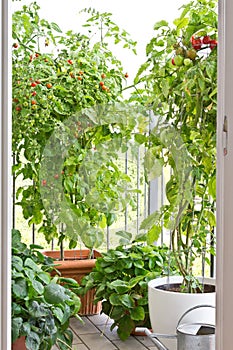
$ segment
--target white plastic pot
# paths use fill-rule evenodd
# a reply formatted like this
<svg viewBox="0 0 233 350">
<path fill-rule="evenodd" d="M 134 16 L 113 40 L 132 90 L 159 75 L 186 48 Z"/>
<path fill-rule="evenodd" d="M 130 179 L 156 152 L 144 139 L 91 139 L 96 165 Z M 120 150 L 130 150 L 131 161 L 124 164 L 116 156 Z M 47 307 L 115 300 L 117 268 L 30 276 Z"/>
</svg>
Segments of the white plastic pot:
<svg viewBox="0 0 233 350">
<path fill-rule="evenodd" d="M 168 291 L 161 289 L 157 289 L 156 287 L 168 284 L 182 283 L 182 276 L 173 276 L 168 278 L 160 278 L 152 280 L 148 283 L 148 294 L 149 312 L 153 333 L 167 334 L 172 335 L 176 334 L 176 330 L 177 324 L 181 316 L 189 309 L 198 305 L 210 305 L 215 306 L 216 292 L 204 293 L 183 293 Z M 185 319 L 185 323 L 203 322 L 213 324 L 215 324 L 215 314 L 214 309 L 210 311 L 203 308 L 197 310 Z M 175 339 L 163 339 L 164 345 L 170 350 L 177 350 L 176 341 Z M 211 278 L 204 278 L 204 284 L 215 285 L 215 279 Z"/>
</svg>

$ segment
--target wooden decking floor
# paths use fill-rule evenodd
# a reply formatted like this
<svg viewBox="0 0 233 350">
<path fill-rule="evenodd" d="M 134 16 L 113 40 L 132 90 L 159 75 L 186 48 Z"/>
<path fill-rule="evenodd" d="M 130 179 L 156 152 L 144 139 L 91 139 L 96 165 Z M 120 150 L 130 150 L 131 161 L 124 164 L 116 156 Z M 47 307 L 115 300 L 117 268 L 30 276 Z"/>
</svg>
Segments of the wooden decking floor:
<svg viewBox="0 0 233 350">
<path fill-rule="evenodd" d="M 81 324 L 76 318 L 72 318 L 70 323 L 70 327 L 74 333 L 73 350 L 157 350 L 153 342 L 146 336 L 131 336 L 125 341 L 121 341 L 118 336 L 115 328 L 112 332 L 110 328 L 112 321 L 108 319 L 106 315 L 102 314 L 98 315 L 88 316 L 82 317 L 84 324 Z M 51 350 L 59 350 L 55 345 Z"/>
</svg>

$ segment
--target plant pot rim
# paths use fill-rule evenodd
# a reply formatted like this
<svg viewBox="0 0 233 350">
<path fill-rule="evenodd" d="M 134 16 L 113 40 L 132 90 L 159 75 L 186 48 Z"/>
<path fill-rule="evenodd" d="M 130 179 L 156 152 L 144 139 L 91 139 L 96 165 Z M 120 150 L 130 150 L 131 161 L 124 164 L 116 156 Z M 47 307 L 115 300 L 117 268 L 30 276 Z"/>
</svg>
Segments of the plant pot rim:
<svg viewBox="0 0 233 350">
<path fill-rule="evenodd" d="M 55 258 L 57 263 L 67 261 L 79 261 L 96 260 L 96 258 L 101 256 L 101 253 L 98 251 L 94 249 L 93 252 L 94 257 L 93 258 L 89 258 L 90 249 L 65 249 L 63 252 L 65 258 L 63 259 L 65 260 L 60 260 L 60 250 L 49 250 L 43 251 L 43 254 L 50 257 Z"/>
<path fill-rule="evenodd" d="M 174 291 L 170 291 L 156 288 L 164 285 L 167 284 L 181 283 L 183 280 L 183 276 L 181 276 L 175 275 L 177 276 L 172 276 L 166 277 L 156 278 L 148 282 L 148 288 L 155 288 L 157 293 L 169 293 L 176 294 L 180 292 Z M 205 284 L 216 286 L 216 279 L 212 277 L 197 277 L 200 283 L 203 279 Z M 190 294 L 194 295 L 194 293 L 179 293 L 185 295 L 190 295 Z M 215 293 L 215 290 L 214 292 L 209 293 L 207 294 Z M 200 293 L 196 293 L 197 295 Z"/>
</svg>

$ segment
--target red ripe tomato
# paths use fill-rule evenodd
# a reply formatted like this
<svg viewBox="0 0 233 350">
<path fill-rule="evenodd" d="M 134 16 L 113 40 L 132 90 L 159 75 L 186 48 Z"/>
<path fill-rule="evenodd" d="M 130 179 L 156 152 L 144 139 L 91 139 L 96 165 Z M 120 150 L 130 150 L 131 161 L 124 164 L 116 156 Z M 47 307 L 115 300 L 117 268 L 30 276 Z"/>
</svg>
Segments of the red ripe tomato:
<svg viewBox="0 0 233 350">
<path fill-rule="evenodd" d="M 101 87 L 104 86 L 104 82 L 102 81 L 101 80 L 99 84 Z"/>
<path fill-rule="evenodd" d="M 37 83 L 36 82 L 32 82 L 31 85 L 31 87 L 36 87 L 37 85 Z"/>
<path fill-rule="evenodd" d="M 195 39 L 192 39 L 192 45 L 195 50 L 200 50 L 202 46 L 202 40 L 199 38 Z"/>
<path fill-rule="evenodd" d="M 52 84 L 50 83 L 48 83 L 46 84 L 47 88 L 52 88 Z"/>
<path fill-rule="evenodd" d="M 204 36 L 202 41 L 204 45 L 205 44 L 207 45 L 210 44 L 211 38 L 210 40 L 210 36 L 206 35 L 207 36 Z"/>
<path fill-rule="evenodd" d="M 210 41 L 210 49 L 212 50 L 216 47 L 218 43 L 216 39 L 215 41 L 214 39 Z"/>
</svg>

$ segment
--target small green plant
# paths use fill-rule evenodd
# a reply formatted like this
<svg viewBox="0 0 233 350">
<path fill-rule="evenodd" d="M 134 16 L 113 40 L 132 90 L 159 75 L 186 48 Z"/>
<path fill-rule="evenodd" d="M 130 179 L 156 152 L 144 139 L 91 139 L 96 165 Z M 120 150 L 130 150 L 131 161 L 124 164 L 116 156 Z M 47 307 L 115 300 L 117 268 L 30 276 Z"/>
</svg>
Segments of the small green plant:
<svg viewBox="0 0 233 350">
<path fill-rule="evenodd" d="M 21 336 L 25 336 L 25 342 L 27 350 L 50 350 L 55 343 L 62 350 L 71 349 L 73 337 L 73 334 L 69 328 L 69 319 L 74 316 L 81 320 L 77 314 L 80 308 L 80 299 L 77 294 L 78 283 L 74 279 L 57 278 L 59 277 L 51 278 L 49 271 L 53 264 L 52 259 L 44 256 L 40 251 L 41 246 L 32 245 L 28 248 L 25 244 L 21 242 L 21 233 L 17 230 L 13 230 L 12 239 L 12 343 Z"/>
<path fill-rule="evenodd" d="M 138 326 L 150 327 L 148 304 L 148 282 L 157 277 L 166 275 L 174 272 L 173 263 L 169 260 L 168 248 L 165 246 L 145 245 L 142 243 L 134 243 L 129 246 L 119 246 L 115 249 L 111 249 L 107 252 L 102 254 L 102 257 L 97 258 L 96 265 L 92 272 L 82 280 L 80 290 L 81 294 L 92 288 L 96 288 L 95 302 L 102 301 L 102 311 L 111 318 L 114 322 L 111 327 L 111 331 L 117 326 L 117 333 L 122 340 L 126 340 L 134 329 Z"/>
</svg>

